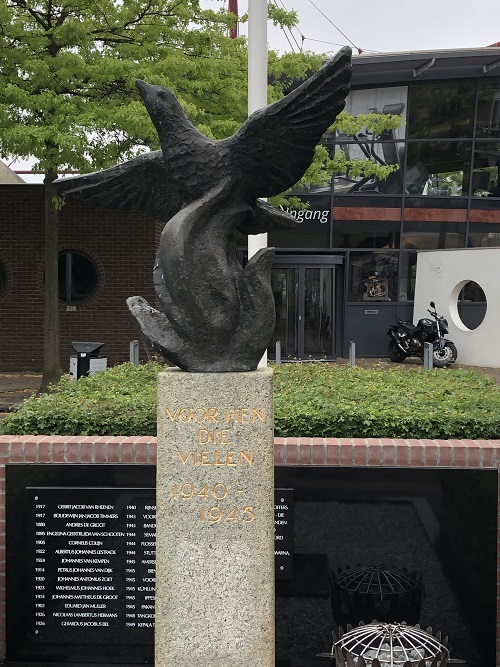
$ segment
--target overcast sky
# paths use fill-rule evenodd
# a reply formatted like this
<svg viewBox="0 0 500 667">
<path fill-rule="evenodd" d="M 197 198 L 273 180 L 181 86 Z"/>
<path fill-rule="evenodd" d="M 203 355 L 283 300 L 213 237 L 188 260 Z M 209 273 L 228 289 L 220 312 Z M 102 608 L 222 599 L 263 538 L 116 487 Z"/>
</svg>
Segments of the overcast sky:
<svg viewBox="0 0 500 667">
<path fill-rule="evenodd" d="M 470 0 L 412 0 L 331 0 L 275 0 L 277 5 L 288 10 L 295 9 L 299 17 L 298 29 L 285 33 L 268 24 L 268 45 L 279 52 L 298 51 L 301 46 L 306 50 L 322 53 L 334 53 L 343 45 L 355 46 L 366 52 L 392 52 L 483 47 L 500 41 L 500 0 L 481 0 L 477 3 Z M 213 7 L 228 6 L 227 0 L 202 0 Z M 239 0 L 239 13 L 244 14 L 248 9 L 248 0 Z M 23 176 L 27 182 L 39 182 L 41 177 Z M 23 162 L 11 166 L 24 169 L 31 167 L 29 163 Z M 246 34 L 246 26 L 242 26 L 241 34 Z"/>
<path fill-rule="evenodd" d="M 342 45 L 350 44 L 367 51 L 389 52 L 480 47 L 500 42 L 500 0 L 413 0 L 324 0 L 276 0 L 277 5 L 289 10 L 295 9 L 299 16 L 298 30 L 291 31 L 300 47 L 302 35 L 306 38 L 303 42 L 304 49 L 317 52 L 334 52 Z M 271 26 L 268 30 L 268 40 L 270 47 L 282 51 L 298 50 L 295 41 L 290 37 L 290 44 L 284 34 Z M 242 15 L 248 9 L 248 0 L 239 0 L 239 10 Z"/>
</svg>

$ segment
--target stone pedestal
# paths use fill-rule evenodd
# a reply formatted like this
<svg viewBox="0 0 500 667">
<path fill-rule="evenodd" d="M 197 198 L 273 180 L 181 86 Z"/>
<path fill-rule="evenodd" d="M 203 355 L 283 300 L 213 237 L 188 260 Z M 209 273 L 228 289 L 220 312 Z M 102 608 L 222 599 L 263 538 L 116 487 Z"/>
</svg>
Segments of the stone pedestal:
<svg viewBox="0 0 500 667">
<path fill-rule="evenodd" d="M 271 369 L 237 373 L 186 373 L 176 369 L 169 369 L 159 375 L 157 479 L 157 521 L 155 663 L 157 667 L 274 667 L 274 624 L 273 375 Z"/>
</svg>

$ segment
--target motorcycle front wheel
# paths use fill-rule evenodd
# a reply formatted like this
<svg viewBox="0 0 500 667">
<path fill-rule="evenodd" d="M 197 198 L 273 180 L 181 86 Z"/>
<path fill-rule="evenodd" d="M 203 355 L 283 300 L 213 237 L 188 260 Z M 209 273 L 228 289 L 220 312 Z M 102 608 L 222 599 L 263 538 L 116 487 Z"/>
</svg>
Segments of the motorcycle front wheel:
<svg viewBox="0 0 500 667">
<path fill-rule="evenodd" d="M 454 344 L 450 341 L 447 341 L 444 346 L 441 350 L 438 345 L 434 348 L 433 355 L 433 363 L 434 367 L 438 368 L 442 368 L 447 366 L 451 366 L 457 359 L 457 350 Z"/>
<path fill-rule="evenodd" d="M 391 361 L 399 363 L 403 362 L 406 358 L 407 355 L 403 352 L 394 340 L 391 340 L 388 347 L 388 355 Z"/>
</svg>

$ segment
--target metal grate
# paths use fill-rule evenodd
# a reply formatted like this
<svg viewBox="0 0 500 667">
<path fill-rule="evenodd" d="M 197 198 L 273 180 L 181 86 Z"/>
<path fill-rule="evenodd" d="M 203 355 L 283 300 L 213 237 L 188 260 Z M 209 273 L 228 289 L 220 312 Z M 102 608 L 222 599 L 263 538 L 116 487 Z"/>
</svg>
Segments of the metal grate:
<svg viewBox="0 0 500 667">
<path fill-rule="evenodd" d="M 447 664 L 449 657 L 449 651 L 447 647 L 447 636 L 442 643 L 440 632 L 434 638 L 431 627 L 424 631 L 418 625 L 414 627 L 401 623 L 381 623 L 374 621 L 369 624 L 359 626 L 344 633 L 340 628 L 340 638 L 333 643 L 332 654 L 335 658 L 337 667 L 443 667 Z"/>
<path fill-rule="evenodd" d="M 348 567 L 344 572 L 339 568 L 337 572 L 331 572 L 330 591 L 332 613 L 338 626 L 346 627 L 347 622 L 354 626 L 361 622 L 370 622 L 374 617 L 383 622 L 405 622 L 414 626 L 419 620 L 424 592 L 422 576 L 416 573 L 410 573 L 405 569 L 387 568 L 382 565 L 352 569 Z"/>
</svg>

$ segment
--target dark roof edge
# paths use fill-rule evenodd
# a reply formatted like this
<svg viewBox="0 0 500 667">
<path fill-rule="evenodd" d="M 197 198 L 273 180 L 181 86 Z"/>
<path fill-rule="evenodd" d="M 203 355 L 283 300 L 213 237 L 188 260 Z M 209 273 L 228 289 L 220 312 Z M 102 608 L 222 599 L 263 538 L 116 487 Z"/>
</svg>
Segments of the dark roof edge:
<svg viewBox="0 0 500 667">
<path fill-rule="evenodd" d="M 400 52 L 386 52 L 378 54 L 369 54 L 353 55 L 352 59 L 355 66 L 361 66 L 368 63 L 378 63 L 422 59 L 422 60 L 434 58 L 438 59 L 447 58 L 470 58 L 485 57 L 500 58 L 500 47 L 477 47 L 475 48 L 449 49 Z"/>
<path fill-rule="evenodd" d="M 431 50 L 395 53 L 365 54 L 353 56 L 353 69 L 352 86 L 372 86 L 406 84 L 413 82 L 456 79 L 500 77 L 500 47 L 484 47 L 478 48 L 447 50 Z"/>
</svg>

